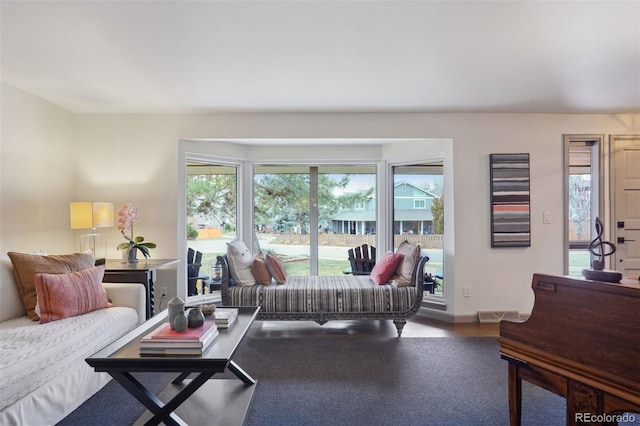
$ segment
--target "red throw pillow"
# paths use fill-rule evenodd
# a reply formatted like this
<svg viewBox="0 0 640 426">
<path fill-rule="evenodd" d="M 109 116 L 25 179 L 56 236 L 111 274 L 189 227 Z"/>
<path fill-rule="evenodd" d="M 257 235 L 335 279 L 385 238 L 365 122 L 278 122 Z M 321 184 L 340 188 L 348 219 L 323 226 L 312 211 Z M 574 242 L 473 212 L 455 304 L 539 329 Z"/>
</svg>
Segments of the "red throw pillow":
<svg viewBox="0 0 640 426">
<path fill-rule="evenodd" d="M 107 298 L 106 292 L 101 284 L 104 273 L 104 267 L 96 267 L 65 274 L 52 274 L 38 273 L 33 276 L 37 295 L 41 324 L 83 314 L 111 306 Z"/>
<path fill-rule="evenodd" d="M 404 257 L 403 255 L 391 252 L 386 252 L 383 256 L 374 266 L 371 272 L 370 277 L 374 283 L 379 285 L 386 284 L 401 263 Z"/>
<path fill-rule="evenodd" d="M 271 254 L 267 254 L 265 259 L 266 265 L 271 276 L 275 279 L 278 284 L 285 284 L 287 277 L 286 270 L 278 259 L 278 258 Z"/>
</svg>

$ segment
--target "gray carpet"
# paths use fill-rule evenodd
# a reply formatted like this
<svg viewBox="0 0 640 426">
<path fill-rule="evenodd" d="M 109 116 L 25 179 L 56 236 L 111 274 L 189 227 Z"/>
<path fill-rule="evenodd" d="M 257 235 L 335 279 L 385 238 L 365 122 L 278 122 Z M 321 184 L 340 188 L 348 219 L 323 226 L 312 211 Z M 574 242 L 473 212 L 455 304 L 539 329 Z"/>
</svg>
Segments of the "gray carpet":
<svg viewBox="0 0 640 426">
<path fill-rule="evenodd" d="M 310 425 L 508 425 L 507 380 L 507 363 L 499 358 L 499 348 L 495 338 L 472 337 L 467 338 L 381 338 L 348 336 L 344 337 L 270 338 L 247 338 L 238 351 L 235 361 L 259 382 L 248 415 L 246 425 Z M 79 425 L 130 425 L 142 414 L 143 408 L 113 381 L 61 422 L 60 426 Z M 523 425 L 565 425 L 565 405 L 563 399 L 524 382 L 523 387 Z M 173 376 L 145 373 L 140 380 L 157 390 L 165 386 Z M 234 377 L 226 372 L 223 377 Z"/>
</svg>

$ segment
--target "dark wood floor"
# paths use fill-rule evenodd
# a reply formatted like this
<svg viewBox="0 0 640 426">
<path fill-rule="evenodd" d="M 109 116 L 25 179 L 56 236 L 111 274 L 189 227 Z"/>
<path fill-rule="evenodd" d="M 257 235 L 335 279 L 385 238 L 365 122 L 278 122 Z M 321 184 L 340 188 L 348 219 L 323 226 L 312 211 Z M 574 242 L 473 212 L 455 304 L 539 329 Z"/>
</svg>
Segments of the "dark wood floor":
<svg viewBox="0 0 640 426">
<path fill-rule="evenodd" d="M 247 334 L 254 337 L 335 337 L 356 335 L 386 337 L 393 337 L 397 336 L 394 324 L 389 320 L 383 321 L 331 321 L 323 325 L 310 321 L 256 321 Z M 461 323 L 450 323 L 418 316 L 415 316 L 408 320 L 401 337 L 443 337 L 460 336 L 464 337 L 483 336 L 498 336 L 499 330 L 499 324 Z"/>
</svg>

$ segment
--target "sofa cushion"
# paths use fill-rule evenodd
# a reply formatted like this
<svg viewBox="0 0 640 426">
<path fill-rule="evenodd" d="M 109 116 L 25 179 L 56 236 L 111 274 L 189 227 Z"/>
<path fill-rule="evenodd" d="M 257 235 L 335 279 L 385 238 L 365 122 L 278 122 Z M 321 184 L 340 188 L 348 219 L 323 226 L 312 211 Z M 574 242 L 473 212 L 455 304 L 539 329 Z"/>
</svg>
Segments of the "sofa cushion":
<svg viewBox="0 0 640 426">
<path fill-rule="evenodd" d="M 107 299 L 106 292 L 101 284 L 104 274 L 104 267 L 96 267 L 65 274 L 47 274 L 39 273 L 34 275 L 34 280 L 38 301 L 40 320 L 41 324 L 83 314 L 112 306 Z"/>
<path fill-rule="evenodd" d="M 258 284 L 268 285 L 271 283 L 272 277 L 267 267 L 265 259 L 260 254 L 252 261 L 251 270 Z"/>
<path fill-rule="evenodd" d="M 367 314 L 374 313 L 407 312 L 415 305 L 416 297 L 415 287 L 400 287 L 393 285 L 378 285 L 373 283 L 369 276 L 295 276 L 288 276 L 286 285 L 237 286 L 229 288 L 229 306 L 261 306 L 261 313 L 302 313 L 311 314 L 316 313 L 320 316 L 326 313 L 347 313 L 351 314 L 360 313 Z"/>
<path fill-rule="evenodd" d="M 107 373 L 97 373 L 84 360 L 114 341 L 136 326 L 139 317 L 134 309 L 123 307 L 113 307 L 58 321 L 40 324 L 31 320 L 26 316 L 17 317 L 0 323 L 0 339 L 2 346 L 0 353 L 0 364 L 2 368 L 0 383 L 0 424 L 29 425 L 53 425 L 79 405 L 108 381 L 101 376 Z M 15 422 L 5 422 L 4 419 L 20 419 Z"/>
<path fill-rule="evenodd" d="M 404 254 L 394 253 L 390 251 L 384 254 L 382 258 L 375 264 L 370 274 L 371 279 L 376 284 L 381 285 L 387 283 L 403 260 Z"/>
<path fill-rule="evenodd" d="M 7 253 L 13 265 L 13 273 L 18 291 L 26 312 L 30 319 L 37 321 L 39 318 L 35 311 L 37 296 L 34 281 L 34 275 L 38 273 L 58 274 L 74 272 L 93 267 L 95 263 L 94 257 L 90 254 L 78 253 L 63 255 L 34 255 L 12 252 Z"/>
<path fill-rule="evenodd" d="M 277 257 L 271 254 L 267 254 L 265 259 L 266 265 L 271 276 L 275 279 L 278 284 L 284 284 L 287 279 L 287 275 L 286 270 Z"/>
<path fill-rule="evenodd" d="M 253 258 L 246 244 L 240 239 L 236 238 L 231 242 L 227 244 L 227 257 L 229 265 L 229 270 L 231 277 L 236 285 L 242 286 L 245 285 L 255 285 L 256 281 L 251 270 Z"/>
<path fill-rule="evenodd" d="M 391 278 L 390 283 L 399 286 L 408 286 L 413 284 L 415 271 L 418 262 L 420 258 L 420 248 L 417 246 L 406 241 L 403 241 L 395 252 L 404 256 L 402 261 Z"/>
</svg>

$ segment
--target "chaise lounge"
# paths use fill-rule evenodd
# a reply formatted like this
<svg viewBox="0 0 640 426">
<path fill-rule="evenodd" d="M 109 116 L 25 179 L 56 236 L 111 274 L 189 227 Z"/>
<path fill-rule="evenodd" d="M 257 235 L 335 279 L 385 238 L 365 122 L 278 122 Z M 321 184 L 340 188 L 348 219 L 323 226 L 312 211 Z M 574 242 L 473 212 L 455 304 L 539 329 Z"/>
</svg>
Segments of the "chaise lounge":
<svg viewBox="0 0 640 426">
<path fill-rule="evenodd" d="M 398 252 L 412 253 L 404 256 L 392 278 L 380 284 L 375 282 L 376 277 L 365 275 L 320 276 L 289 276 L 271 280 L 269 284 L 237 285 L 238 277 L 234 276 L 233 267 L 230 263 L 229 254 L 217 257 L 222 269 L 221 295 L 223 306 L 262 306 L 258 316 L 259 320 L 310 320 L 322 324 L 332 320 L 393 320 L 400 338 L 407 318 L 416 313 L 420 306 L 423 297 L 424 283 L 424 267 L 429 258 L 421 255 L 419 248 L 406 242 L 398 248 Z M 405 273 L 406 279 L 402 280 L 401 272 Z"/>
</svg>

